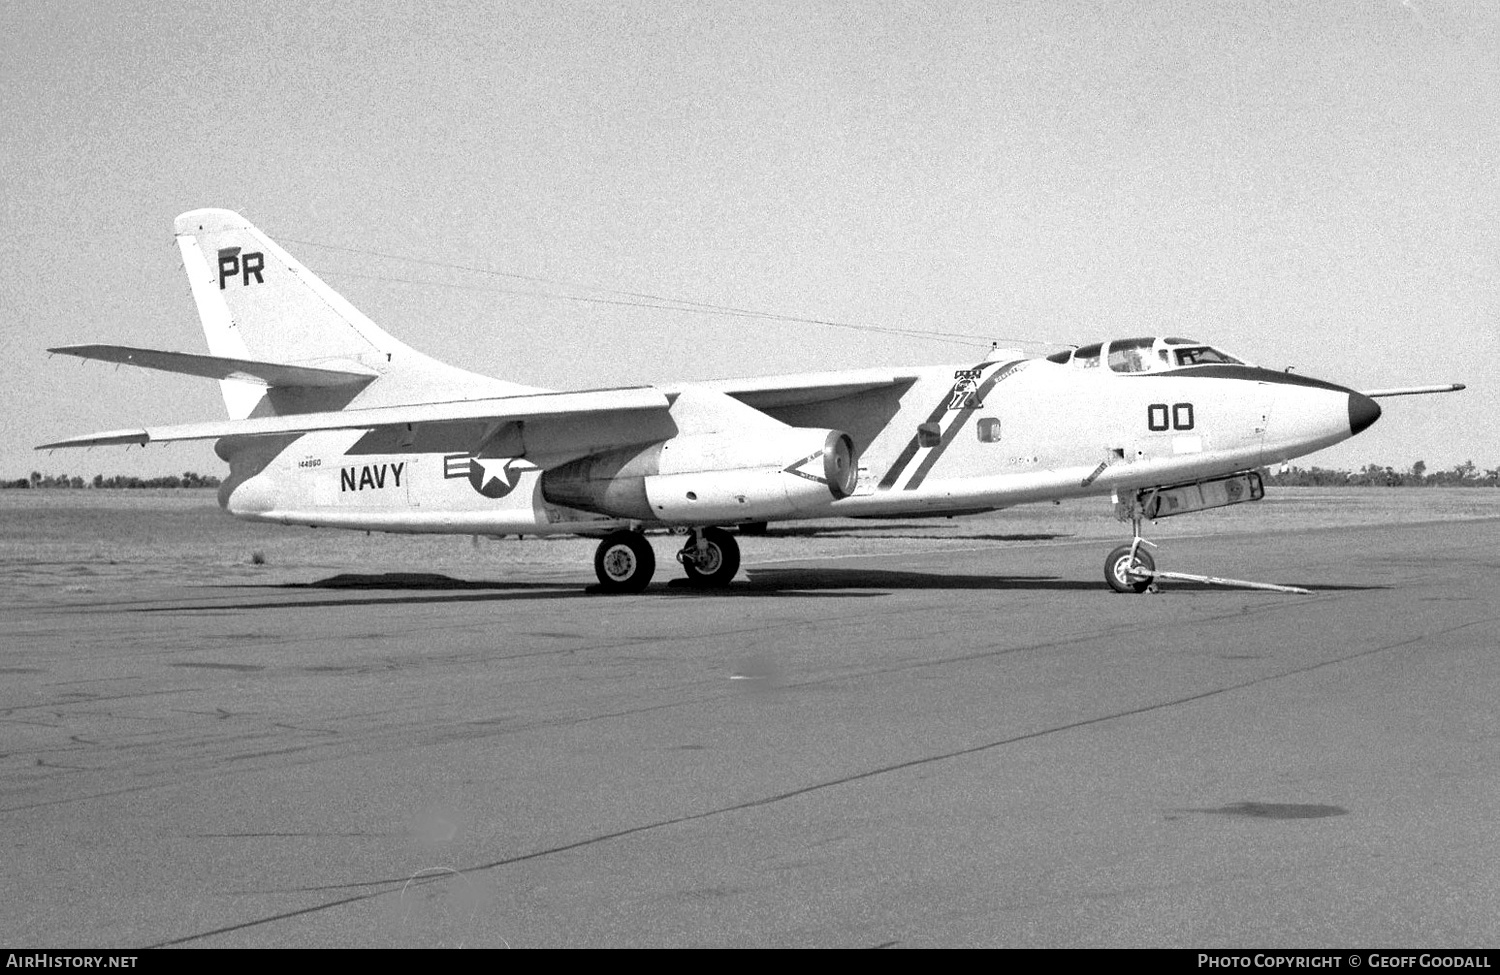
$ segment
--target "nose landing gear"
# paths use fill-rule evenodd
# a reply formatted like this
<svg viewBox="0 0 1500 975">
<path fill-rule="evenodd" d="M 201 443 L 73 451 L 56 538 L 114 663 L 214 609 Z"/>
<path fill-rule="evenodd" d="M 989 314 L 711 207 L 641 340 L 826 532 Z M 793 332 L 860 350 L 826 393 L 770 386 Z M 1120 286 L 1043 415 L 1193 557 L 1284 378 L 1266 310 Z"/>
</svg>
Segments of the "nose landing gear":
<svg viewBox="0 0 1500 975">
<path fill-rule="evenodd" d="M 1155 569 L 1154 558 L 1139 546 L 1148 543 L 1138 536 L 1132 544 L 1120 546 L 1110 552 L 1105 561 L 1105 578 L 1111 588 L 1120 593 L 1143 593 L 1154 587 Z"/>
<path fill-rule="evenodd" d="M 1113 590 L 1120 593 L 1143 593 L 1155 590 L 1155 559 L 1142 547 L 1153 545 L 1142 537 L 1141 530 L 1145 509 L 1150 497 L 1136 491 L 1128 502 L 1117 502 L 1117 518 L 1131 521 L 1133 538 L 1130 544 L 1120 546 L 1111 551 L 1105 560 L 1104 573 L 1106 581 Z"/>
<path fill-rule="evenodd" d="M 1157 592 L 1157 580 L 1168 579 L 1297 594 L 1312 594 L 1309 589 L 1202 575 L 1157 570 L 1152 556 L 1142 547 L 1155 545 L 1141 536 L 1142 521 L 1148 516 L 1154 519 L 1188 511 L 1259 499 L 1263 494 L 1259 476 L 1252 473 L 1188 486 L 1199 494 L 1199 504 L 1183 503 L 1182 488 L 1156 488 L 1134 492 L 1127 501 L 1116 500 L 1117 517 L 1132 524 L 1132 543 L 1115 548 L 1106 558 L 1104 572 L 1106 581 L 1115 592 L 1126 593 Z M 1224 484 L 1224 500 L 1213 503 L 1202 503 L 1203 489 Z M 1249 491 L 1234 491 L 1234 483 L 1245 477 Z"/>
</svg>

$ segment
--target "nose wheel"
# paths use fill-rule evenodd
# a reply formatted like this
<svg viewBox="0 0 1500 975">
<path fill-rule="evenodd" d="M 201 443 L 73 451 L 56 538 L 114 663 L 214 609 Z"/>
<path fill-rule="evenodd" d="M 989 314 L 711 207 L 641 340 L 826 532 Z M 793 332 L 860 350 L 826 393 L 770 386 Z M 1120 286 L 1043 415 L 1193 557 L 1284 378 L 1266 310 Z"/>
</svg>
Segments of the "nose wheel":
<svg viewBox="0 0 1500 975">
<path fill-rule="evenodd" d="M 734 537 L 722 529 L 709 527 L 692 530 L 687 543 L 677 555 L 687 577 L 693 585 L 705 588 L 722 588 L 728 586 L 738 571 L 740 564 L 740 553 L 738 544 Z"/>
<path fill-rule="evenodd" d="M 1140 594 L 1154 589 L 1156 575 L 1154 559 L 1144 547 L 1152 544 L 1142 537 L 1141 532 L 1144 515 L 1144 503 L 1142 493 L 1135 493 L 1130 501 L 1120 506 L 1121 520 L 1131 520 L 1133 539 L 1131 543 L 1117 547 L 1105 558 L 1104 573 L 1106 581 L 1115 592 Z"/>
<path fill-rule="evenodd" d="M 1106 580 L 1112 589 L 1121 593 L 1143 593 L 1152 586 L 1155 574 L 1155 565 L 1152 556 L 1137 545 L 1145 541 L 1138 538 L 1137 543 L 1116 547 L 1106 558 L 1104 572 Z"/>
</svg>

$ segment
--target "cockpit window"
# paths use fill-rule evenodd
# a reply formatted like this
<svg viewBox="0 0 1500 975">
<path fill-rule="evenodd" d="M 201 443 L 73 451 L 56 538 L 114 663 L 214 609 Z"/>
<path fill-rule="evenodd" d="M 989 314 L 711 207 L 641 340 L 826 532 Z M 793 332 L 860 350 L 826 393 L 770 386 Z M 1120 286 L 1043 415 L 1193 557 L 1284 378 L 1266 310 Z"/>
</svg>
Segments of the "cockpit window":
<svg viewBox="0 0 1500 975">
<path fill-rule="evenodd" d="M 1099 367 L 1102 343 L 1097 343 L 1074 350 L 1073 363 L 1074 367 L 1089 368 Z"/>
<path fill-rule="evenodd" d="M 1208 364 L 1242 364 L 1240 360 L 1207 346 L 1198 346 L 1187 348 L 1176 348 L 1172 350 L 1177 366 L 1188 366 Z"/>
<path fill-rule="evenodd" d="M 1151 349 L 1155 340 L 1149 337 L 1114 341 L 1109 345 L 1108 362 L 1111 370 L 1118 373 L 1134 373 L 1146 371 L 1151 368 Z"/>
<path fill-rule="evenodd" d="M 1083 369 L 1096 368 L 1107 363 L 1110 372 L 1124 375 L 1151 372 L 1158 372 L 1208 364 L 1250 365 L 1243 360 L 1196 340 L 1176 337 L 1138 337 L 1120 339 L 1057 352 L 1046 357 L 1049 362 Z"/>
</svg>

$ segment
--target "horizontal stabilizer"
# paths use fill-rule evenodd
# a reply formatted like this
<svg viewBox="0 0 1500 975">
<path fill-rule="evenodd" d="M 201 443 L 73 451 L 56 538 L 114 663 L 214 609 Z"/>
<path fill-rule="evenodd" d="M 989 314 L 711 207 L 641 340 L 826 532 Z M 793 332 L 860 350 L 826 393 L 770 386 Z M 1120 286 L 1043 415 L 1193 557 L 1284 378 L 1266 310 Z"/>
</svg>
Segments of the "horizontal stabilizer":
<svg viewBox="0 0 1500 975">
<path fill-rule="evenodd" d="M 1459 383 L 1393 388 L 1363 391 L 1363 395 L 1374 398 L 1441 393 L 1460 391 L 1466 388 L 1465 384 Z"/>
<path fill-rule="evenodd" d="M 212 379 L 241 381 L 269 387 L 321 387 L 364 386 L 379 375 L 366 367 L 352 364 L 341 364 L 340 368 L 312 367 L 225 357 L 96 344 L 51 348 L 49 352 Z"/>
<path fill-rule="evenodd" d="M 492 421 L 527 420 L 542 417 L 596 413 L 601 414 L 668 409 L 669 401 L 662 391 L 647 387 L 543 393 L 462 401 L 261 417 L 98 433 L 40 445 L 36 449 L 137 444 L 243 436 L 299 435 L 318 431 L 368 429 L 450 423 L 457 421 Z"/>
</svg>

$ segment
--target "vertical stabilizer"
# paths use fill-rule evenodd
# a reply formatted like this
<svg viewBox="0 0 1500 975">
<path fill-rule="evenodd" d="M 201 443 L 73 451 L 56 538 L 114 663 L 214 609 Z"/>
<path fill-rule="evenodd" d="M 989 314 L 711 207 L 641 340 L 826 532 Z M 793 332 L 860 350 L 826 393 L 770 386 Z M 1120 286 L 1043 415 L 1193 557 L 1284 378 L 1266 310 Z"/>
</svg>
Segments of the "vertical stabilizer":
<svg viewBox="0 0 1500 975">
<path fill-rule="evenodd" d="M 175 232 L 211 355 L 332 369 L 364 367 L 380 376 L 357 397 L 360 407 L 472 398 L 530 391 L 534 388 L 503 382 L 443 364 L 413 350 L 389 335 L 238 213 L 221 209 L 201 209 L 182 214 L 176 219 Z M 230 417 L 236 420 L 269 409 L 265 386 L 225 379 L 220 382 Z"/>
</svg>

